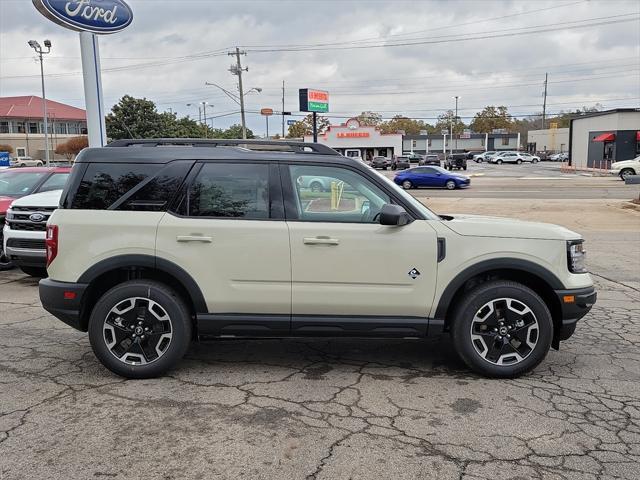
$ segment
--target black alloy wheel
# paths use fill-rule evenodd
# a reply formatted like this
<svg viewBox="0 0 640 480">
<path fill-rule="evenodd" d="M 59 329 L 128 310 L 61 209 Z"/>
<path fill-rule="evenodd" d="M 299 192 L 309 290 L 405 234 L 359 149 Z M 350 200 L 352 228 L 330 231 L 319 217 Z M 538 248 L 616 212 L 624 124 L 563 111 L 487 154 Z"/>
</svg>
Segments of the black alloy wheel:
<svg viewBox="0 0 640 480">
<path fill-rule="evenodd" d="M 466 294 L 454 315 L 451 331 L 455 348 L 462 359 L 471 369 L 486 376 L 508 378 L 518 376 L 536 367 L 544 358 L 549 350 L 553 334 L 553 322 L 548 308 L 542 299 L 534 291 L 523 285 L 515 282 L 498 280 L 482 284 Z"/>
<path fill-rule="evenodd" d="M 151 378 L 162 374 L 174 366 L 182 357 L 188 348 L 192 335 L 191 315 L 183 299 L 172 289 L 161 283 L 149 280 L 132 280 L 113 287 L 100 298 L 91 313 L 89 324 L 89 339 L 94 352 L 103 365 L 116 374 L 129 378 Z"/>
</svg>

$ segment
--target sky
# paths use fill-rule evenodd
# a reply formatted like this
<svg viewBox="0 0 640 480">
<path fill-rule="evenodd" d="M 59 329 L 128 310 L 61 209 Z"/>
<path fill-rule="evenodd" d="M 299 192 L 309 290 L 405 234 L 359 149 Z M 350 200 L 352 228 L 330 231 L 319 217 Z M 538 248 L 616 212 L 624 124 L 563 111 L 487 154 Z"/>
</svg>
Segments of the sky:
<svg viewBox="0 0 640 480">
<path fill-rule="evenodd" d="M 265 120 L 258 111 L 265 106 L 282 111 L 282 82 L 285 81 L 285 110 L 293 113 L 292 119 L 299 119 L 298 88 L 315 88 L 329 91 L 331 123 L 340 123 L 364 110 L 378 111 L 385 119 L 399 113 L 434 124 L 437 116 L 454 107 L 454 96 L 459 96 L 459 114 L 466 123 L 485 105 L 505 105 L 516 117 L 541 113 L 545 78 L 548 72 L 547 113 L 601 104 L 603 108 L 640 107 L 640 2 L 636 0 L 446 0 L 418 1 L 287 0 L 225 1 L 203 0 L 129 0 L 135 19 L 125 31 L 100 37 L 103 89 L 107 111 L 125 94 L 154 100 L 159 110 L 198 117 L 197 103 L 207 101 L 208 124 L 222 129 L 240 121 L 239 108 L 221 89 L 205 85 L 206 81 L 237 93 L 237 78 L 227 70 L 235 59 L 227 54 L 238 46 L 247 53 L 240 58 L 248 70 L 243 76 L 244 89 L 261 88 L 246 96 L 247 124 L 256 134 L 265 134 Z M 47 98 L 83 108 L 84 102 L 78 34 L 52 23 L 37 12 L 30 0 L 0 0 L 0 96 L 40 95 L 40 68 L 27 40 L 52 40 L 52 53 L 44 57 Z M 280 129 L 280 117 L 271 117 L 271 134 Z"/>
</svg>

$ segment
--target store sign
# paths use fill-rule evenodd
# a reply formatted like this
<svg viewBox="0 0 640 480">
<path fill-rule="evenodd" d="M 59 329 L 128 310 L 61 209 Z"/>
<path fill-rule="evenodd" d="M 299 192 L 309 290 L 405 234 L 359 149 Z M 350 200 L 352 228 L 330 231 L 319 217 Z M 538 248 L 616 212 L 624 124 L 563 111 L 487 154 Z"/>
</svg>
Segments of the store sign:
<svg viewBox="0 0 640 480">
<path fill-rule="evenodd" d="M 127 27 L 133 21 L 133 12 L 124 0 L 31 0 L 39 12 L 55 23 L 72 30 L 79 31 L 84 31 L 97 34 L 108 34 L 117 32 Z"/>
<path fill-rule="evenodd" d="M 297 120 L 287 120 L 287 125 L 290 126 L 295 125 L 297 122 Z"/>
<path fill-rule="evenodd" d="M 329 111 L 329 92 L 310 89 L 299 89 L 299 99 L 300 111 L 307 112 L 312 112 L 325 113 Z"/>
<path fill-rule="evenodd" d="M 260 110 L 260 114 L 264 116 L 270 116 L 274 114 L 274 113 L 273 109 L 269 108 L 263 108 Z"/>
<path fill-rule="evenodd" d="M 337 133 L 337 138 L 365 138 L 370 136 L 369 132 L 341 132 Z"/>
<path fill-rule="evenodd" d="M 9 167 L 10 165 L 10 157 L 9 152 L 4 151 L 0 151 L 0 167 Z"/>
</svg>

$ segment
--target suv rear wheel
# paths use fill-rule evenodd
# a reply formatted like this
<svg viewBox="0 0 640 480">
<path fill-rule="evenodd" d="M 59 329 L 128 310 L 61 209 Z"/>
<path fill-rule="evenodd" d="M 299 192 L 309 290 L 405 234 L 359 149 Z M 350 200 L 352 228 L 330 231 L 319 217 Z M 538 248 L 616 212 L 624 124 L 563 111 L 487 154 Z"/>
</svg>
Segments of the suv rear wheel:
<svg viewBox="0 0 640 480">
<path fill-rule="evenodd" d="M 620 174 L 619 174 L 621 179 L 626 180 L 626 178 L 632 175 L 635 175 L 635 171 L 633 169 L 629 168 L 626 168 L 621 170 Z"/>
<path fill-rule="evenodd" d="M 477 287 L 466 294 L 454 315 L 451 331 L 454 345 L 458 354 L 471 369 L 483 375 L 502 378 L 516 377 L 535 368 L 544 358 L 549 350 L 553 334 L 553 325 L 551 315 L 545 303 L 534 291 L 523 285 L 512 281 L 493 281 Z"/>
<path fill-rule="evenodd" d="M 116 374 L 129 378 L 151 378 L 161 375 L 174 366 L 186 354 L 192 335 L 192 325 L 189 311 L 184 301 L 172 289 L 161 283 L 149 280 L 132 280 L 113 287 L 98 300 L 91 314 L 89 322 L 89 338 L 93 351 L 103 365 Z"/>
</svg>

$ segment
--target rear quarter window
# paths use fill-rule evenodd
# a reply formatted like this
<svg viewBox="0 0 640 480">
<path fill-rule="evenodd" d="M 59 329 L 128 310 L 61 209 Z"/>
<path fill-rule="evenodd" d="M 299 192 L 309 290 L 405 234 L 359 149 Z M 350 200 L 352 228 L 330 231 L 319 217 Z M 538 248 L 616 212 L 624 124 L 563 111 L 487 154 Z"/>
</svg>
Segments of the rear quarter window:
<svg viewBox="0 0 640 480">
<path fill-rule="evenodd" d="M 152 164 L 132 164 L 120 163 L 116 164 L 102 163 L 95 163 L 88 166 L 70 204 L 71 209 L 92 209 L 101 210 L 106 209 L 146 179 L 159 171 L 164 165 Z"/>
</svg>

